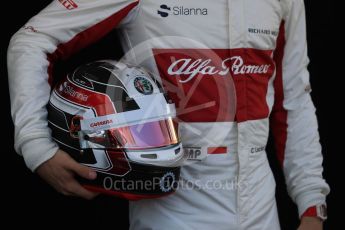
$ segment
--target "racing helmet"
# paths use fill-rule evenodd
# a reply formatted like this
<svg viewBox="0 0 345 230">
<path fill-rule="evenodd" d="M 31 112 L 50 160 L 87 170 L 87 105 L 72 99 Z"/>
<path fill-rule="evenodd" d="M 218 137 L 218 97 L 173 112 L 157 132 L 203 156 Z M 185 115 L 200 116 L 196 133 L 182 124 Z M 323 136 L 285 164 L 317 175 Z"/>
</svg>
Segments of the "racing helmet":
<svg viewBox="0 0 345 230">
<path fill-rule="evenodd" d="M 185 158 L 181 143 L 178 134 L 178 125 L 175 121 L 176 113 L 174 104 L 170 101 L 153 74 L 142 68 L 111 60 L 104 60 L 86 64 L 79 67 L 69 74 L 53 89 L 48 106 L 48 122 L 53 138 L 62 150 L 66 152 L 78 162 L 94 169 L 97 173 L 97 178 L 93 180 L 78 178 L 82 185 L 90 190 L 122 197 L 131 200 L 159 197 L 175 192 L 179 178 L 181 166 Z"/>
</svg>

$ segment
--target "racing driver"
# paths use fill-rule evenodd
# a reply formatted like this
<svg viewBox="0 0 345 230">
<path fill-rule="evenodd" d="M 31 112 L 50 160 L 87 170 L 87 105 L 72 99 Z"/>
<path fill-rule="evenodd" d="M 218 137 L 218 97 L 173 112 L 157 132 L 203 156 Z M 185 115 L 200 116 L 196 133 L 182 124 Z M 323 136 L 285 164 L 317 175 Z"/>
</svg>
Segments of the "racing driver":
<svg viewBox="0 0 345 230">
<path fill-rule="evenodd" d="M 182 186 L 174 194 L 167 197 L 130 202 L 130 229 L 280 229 L 275 199 L 275 182 L 267 160 L 265 149 L 270 126 L 276 142 L 276 153 L 284 172 L 289 194 L 297 205 L 301 223 L 299 229 L 322 230 L 322 222 L 326 217 L 325 198 L 330 189 L 322 176 L 322 156 L 315 110 L 310 95 L 304 5 L 303 0 L 172 0 L 168 1 L 144 0 L 55 0 L 30 20 L 12 37 L 8 51 L 8 65 L 12 115 L 15 127 L 15 148 L 32 171 L 36 172 L 57 190 L 67 195 L 77 195 L 89 199 L 96 195 L 79 185 L 72 175 L 77 174 L 88 179 L 94 179 L 97 175 L 93 170 L 74 161 L 53 142 L 47 123 L 47 105 L 53 81 L 52 69 L 56 61 L 67 58 L 100 39 L 116 27 L 124 51 L 135 63 L 159 74 L 161 81 L 178 108 L 181 140 L 189 158 L 181 171 Z"/>
</svg>

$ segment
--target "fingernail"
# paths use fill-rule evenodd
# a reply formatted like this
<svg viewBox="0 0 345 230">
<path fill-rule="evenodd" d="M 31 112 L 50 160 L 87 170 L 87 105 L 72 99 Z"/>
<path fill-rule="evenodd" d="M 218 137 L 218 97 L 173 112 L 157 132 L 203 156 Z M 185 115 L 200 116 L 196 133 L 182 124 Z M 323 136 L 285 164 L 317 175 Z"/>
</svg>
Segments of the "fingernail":
<svg viewBox="0 0 345 230">
<path fill-rule="evenodd" d="M 97 177 L 97 173 L 93 171 L 90 171 L 89 174 L 89 178 L 91 179 L 95 179 Z"/>
</svg>

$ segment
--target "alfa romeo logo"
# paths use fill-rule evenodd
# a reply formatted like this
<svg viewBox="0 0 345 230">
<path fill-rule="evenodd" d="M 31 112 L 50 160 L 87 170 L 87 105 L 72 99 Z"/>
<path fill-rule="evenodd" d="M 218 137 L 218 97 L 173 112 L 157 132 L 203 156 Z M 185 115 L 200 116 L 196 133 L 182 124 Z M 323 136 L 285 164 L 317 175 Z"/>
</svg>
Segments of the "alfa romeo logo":
<svg viewBox="0 0 345 230">
<path fill-rule="evenodd" d="M 153 87 L 149 80 L 143 77 L 136 77 L 134 81 L 134 85 L 138 92 L 139 92 L 145 95 L 148 95 L 153 93 Z"/>
</svg>

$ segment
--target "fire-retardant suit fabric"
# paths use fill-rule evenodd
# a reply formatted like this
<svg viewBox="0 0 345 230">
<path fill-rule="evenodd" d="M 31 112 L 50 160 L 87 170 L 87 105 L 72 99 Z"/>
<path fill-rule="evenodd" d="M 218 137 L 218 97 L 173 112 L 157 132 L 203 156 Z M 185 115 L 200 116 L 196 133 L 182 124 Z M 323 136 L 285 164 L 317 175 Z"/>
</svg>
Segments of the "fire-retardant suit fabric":
<svg viewBox="0 0 345 230">
<path fill-rule="evenodd" d="M 300 216 L 308 207 L 324 202 L 330 189 L 322 177 L 322 157 L 315 111 L 310 95 L 304 5 L 302 0 L 209 0 L 164 1 L 144 0 L 140 1 L 120 0 L 56 0 L 35 16 L 12 37 L 8 51 L 8 66 L 12 114 L 15 127 L 15 150 L 22 154 L 28 167 L 33 171 L 41 164 L 52 157 L 58 148 L 52 139 L 48 128 L 46 107 L 51 90 L 53 64 L 60 59 L 66 59 L 83 48 L 99 40 L 117 27 L 123 48 L 128 58 L 156 73 L 180 110 L 180 133 L 184 147 L 189 156 L 188 163 L 182 168 L 180 188 L 175 194 L 163 198 L 130 202 L 130 229 L 280 229 L 275 200 L 275 182 L 267 160 L 265 149 L 270 126 L 275 139 L 277 155 L 284 171 L 289 194 L 298 206 Z"/>
</svg>

